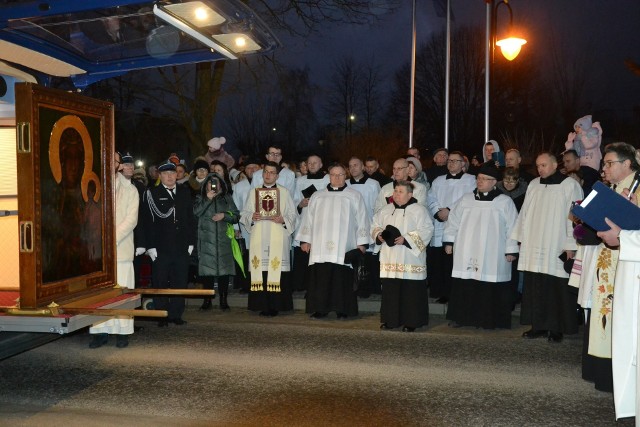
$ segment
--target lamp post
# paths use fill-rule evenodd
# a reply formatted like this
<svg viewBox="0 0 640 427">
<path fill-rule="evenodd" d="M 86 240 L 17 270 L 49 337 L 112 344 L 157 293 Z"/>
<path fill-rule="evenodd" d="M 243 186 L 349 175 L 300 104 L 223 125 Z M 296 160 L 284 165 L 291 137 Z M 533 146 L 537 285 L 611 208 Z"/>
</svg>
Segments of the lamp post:
<svg viewBox="0 0 640 427">
<path fill-rule="evenodd" d="M 510 35 L 507 39 L 497 40 L 497 13 L 500 6 L 505 5 L 509 12 L 510 23 L 509 24 L 509 32 L 513 32 L 513 13 L 508 0 L 501 0 L 496 4 L 495 0 L 485 0 L 486 6 L 486 44 L 485 67 L 485 137 L 484 142 L 489 141 L 490 96 L 491 68 L 494 61 L 495 47 L 500 47 L 503 55 L 507 60 L 511 61 L 517 57 L 521 49 L 521 46 L 526 43 L 526 40 Z"/>
</svg>

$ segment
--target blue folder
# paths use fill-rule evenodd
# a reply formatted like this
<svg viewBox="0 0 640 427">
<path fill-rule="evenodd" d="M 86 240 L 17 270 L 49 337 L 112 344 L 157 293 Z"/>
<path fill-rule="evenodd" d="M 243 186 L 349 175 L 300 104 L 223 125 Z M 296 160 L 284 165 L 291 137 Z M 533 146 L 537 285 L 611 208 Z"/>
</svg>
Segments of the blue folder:
<svg viewBox="0 0 640 427">
<path fill-rule="evenodd" d="M 621 228 L 627 230 L 636 230 L 640 229 L 640 208 L 602 183 L 597 181 L 594 185 L 592 190 L 582 203 L 573 207 L 572 213 L 577 217 L 597 231 L 605 231 L 611 228 L 605 223 L 604 218 L 608 218 Z"/>
</svg>

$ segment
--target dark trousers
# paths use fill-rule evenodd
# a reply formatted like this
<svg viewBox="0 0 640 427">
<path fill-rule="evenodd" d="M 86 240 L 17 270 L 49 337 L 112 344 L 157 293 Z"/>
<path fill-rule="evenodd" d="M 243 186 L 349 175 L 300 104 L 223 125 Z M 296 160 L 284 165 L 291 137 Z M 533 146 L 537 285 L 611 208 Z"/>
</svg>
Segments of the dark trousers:
<svg viewBox="0 0 640 427">
<path fill-rule="evenodd" d="M 301 247 L 294 247 L 293 265 L 291 273 L 291 279 L 294 292 L 295 291 L 304 291 L 308 289 L 309 273 L 309 254 L 301 250 Z"/>
<path fill-rule="evenodd" d="M 444 250 L 444 247 L 433 247 L 429 246 L 427 249 L 427 263 L 428 281 L 430 289 L 430 298 L 449 298 L 451 290 L 451 275 L 453 267 L 453 255 L 447 255 Z"/>
<path fill-rule="evenodd" d="M 348 316 L 354 316 L 358 315 L 358 308 L 357 295 L 354 289 L 354 271 L 349 267 L 344 265 L 329 263 L 321 263 L 310 266 L 310 279 L 306 302 L 306 313 L 319 313 L 326 314 L 333 311 L 340 314 L 344 314 Z"/>
<path fill-rule="evenodd" d="M 159 251 L 157 259 L 153 263 L 153 270 L 152 274 L 153 282 L 153 288 L 164 289 L 182 289 L 186 288 L 189 263 L 189 259 L 186 249 L 183 254 L 168 253 Z M 185 305 L 185 298 L 181 296 L 157 296 L 153 297 L 155 309 L 161 310 L 167 310 L 169 319 L 180 319 L 184 313 Z"/>
</svg>

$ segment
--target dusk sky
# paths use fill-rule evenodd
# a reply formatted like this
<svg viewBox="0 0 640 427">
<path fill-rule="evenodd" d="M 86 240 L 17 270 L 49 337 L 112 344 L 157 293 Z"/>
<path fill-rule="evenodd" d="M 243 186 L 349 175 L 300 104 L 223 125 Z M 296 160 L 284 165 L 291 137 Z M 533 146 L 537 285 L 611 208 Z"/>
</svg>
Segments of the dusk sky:
<svg viewBox="0 0 640 427">
<path fill-rule="evenodd" d="M 607 108 L 628 109 L 637 102 L 640 91 L 640 78 L 627 70 L 622 62 L 629 57 L 640 63 L 640 0 L 607 1 L 603 0 L 511 0 L 515 23 L 529 43 L 523 47 L 522 55 L 547 51 L 553 40 L 561 40 L 565 50 L 578 54 L 586 52 L 593 59 L 592 100 L 595 109 Z M 406 0 L 397 12 L 381 17 L 381 21 L 374 25 L 346 25 L 325 27 L 322 32 L 306 39 L 281 36 L 283 46 L 277 56 L 290 66 L 299 67 L 310 66 L 312 82 L 325 86 L 331 77 L 333 62 L 345 56 L 353 56 L 357 59 L 365 59 L 374 54 L 385 66 L 386 77 L 390 80 L 394 72 L 405 62 L 410 60 L 411 38 L 411 1 Z M 464 25 L 475 25 L 485 28 L 485 2 L 481 0 L 452 0 L 452 7 L 455 17 L 454 27 Z M 432 0 L 417 1 L 418 33 L 418 42 L 427 40 L 433 31 L 442 31 L 445 27 L 445 19 L 437 17 Z M 500 6 L 498 20 L 499 32 L 506 30 L 509 21 L 506 7 Z"/>
</svg>

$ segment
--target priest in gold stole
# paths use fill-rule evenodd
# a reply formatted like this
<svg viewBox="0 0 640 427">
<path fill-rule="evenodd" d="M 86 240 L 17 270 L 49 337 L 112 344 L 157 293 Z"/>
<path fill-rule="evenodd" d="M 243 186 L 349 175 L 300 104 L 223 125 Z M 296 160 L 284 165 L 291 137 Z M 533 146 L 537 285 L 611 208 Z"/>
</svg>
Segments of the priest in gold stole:
<svg viewBox="0 0 640 427">
<path fill-rule="evenodd" d="M 296 226 L 298 215 L 293 201 L 287 189 L 275 183 L 281 168 L 276 162 L 267 162 L 263 170 L 263 186 L 252 190 L 249 194 L 241 213 L 240 223 L 250 232 L 249 264 L 248 269 L 250 273 L 251 285 L 248 301 L 248 310 L 259 311 L 262 316 L 274 317 L 281 311 L 289 311 L 293 309 L 292 291 L 288 280 L 283 280 L 283 276 L 289 272 L 291 261 L 290 256 L 291 238 Z"/>
</svg>

